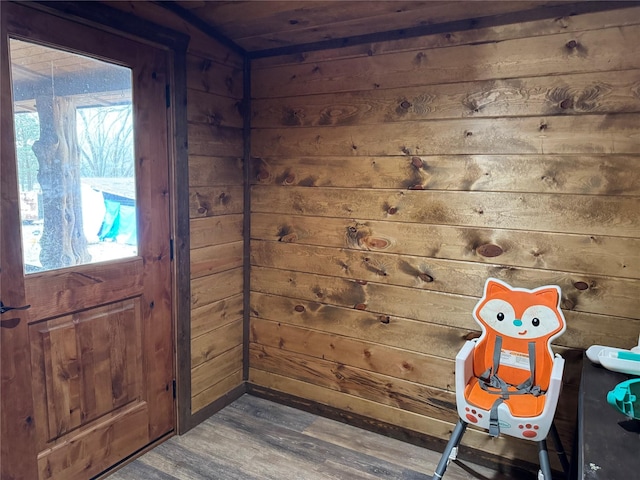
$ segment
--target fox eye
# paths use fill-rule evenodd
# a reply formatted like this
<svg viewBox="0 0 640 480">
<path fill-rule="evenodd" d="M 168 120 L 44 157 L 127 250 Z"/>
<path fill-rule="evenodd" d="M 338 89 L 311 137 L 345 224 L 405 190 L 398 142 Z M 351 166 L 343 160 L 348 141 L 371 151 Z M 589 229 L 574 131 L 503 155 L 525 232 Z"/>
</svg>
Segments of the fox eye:
<svg viewBox="0 0 640 480">
<path fill-rule="evenodd" d="M 505 317 L 503 313 L 501 312 L 500 311 L 497 315 L 497 320 L 499 321 L 503 321 Z"/>
<path fill-rule="evenodd" d="M 535 316 L 532 320 L 532 324 L 534 327 L 538 327 L 540 324 L 540 320 L 536 317 Z"/>
</svg>

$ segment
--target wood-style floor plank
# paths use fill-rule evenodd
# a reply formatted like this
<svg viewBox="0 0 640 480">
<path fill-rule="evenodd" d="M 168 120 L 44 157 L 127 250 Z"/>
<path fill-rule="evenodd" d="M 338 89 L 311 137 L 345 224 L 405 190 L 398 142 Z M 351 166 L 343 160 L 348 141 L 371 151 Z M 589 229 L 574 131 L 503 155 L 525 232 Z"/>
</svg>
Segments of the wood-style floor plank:
<svg viewBox="0 0 640 480">
<path fill-rule="evenodd" d="M 109 476 L 109 480 L 267 480 L 327 480 L 363 479 L 429 480 L 441 454 L 413 445 L 249 395 L 245 395 L 231 405 L 225 408 L 183 436 L 175 436 Z M 500 473 L 480 466 L 457 462 L 450 465 L 445 476 L 446 480 L 505 480 L 509 478 Z"/>
</svg>

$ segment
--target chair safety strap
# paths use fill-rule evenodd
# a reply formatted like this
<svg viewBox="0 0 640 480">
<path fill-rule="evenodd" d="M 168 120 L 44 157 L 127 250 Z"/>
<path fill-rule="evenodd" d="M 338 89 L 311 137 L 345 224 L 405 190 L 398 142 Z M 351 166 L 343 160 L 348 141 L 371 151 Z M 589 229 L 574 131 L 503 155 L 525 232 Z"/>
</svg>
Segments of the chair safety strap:
<svg viewBox="0 0 640 480">
<path fill-rule="evenodd" d="M 519 385 L 513 385 L 506 382 L 498 376 L 502 345 L 502 336 L 497 336 L 494 345 L 493 362 L 493 366 L 486 370 L 478 379 L 478 383 L 483 390 L 491 394 L 500 395 L 493 404 L 490 411 L 489 424 L 490 422 L 489 435 L 493 437 L 499 436 L 500 432 L 498 416 L 498 408 L 501 403 L 512 395 L 517 395 L 530 394 L 537 397 L 545 393 L 537 385 L 533 385 L 535 380 L 535 367 L 536 359 L 535 342 L 528 342 L 530 377 Z M 509 386 L 515 389 L 509 391 Z"/>
</svg>

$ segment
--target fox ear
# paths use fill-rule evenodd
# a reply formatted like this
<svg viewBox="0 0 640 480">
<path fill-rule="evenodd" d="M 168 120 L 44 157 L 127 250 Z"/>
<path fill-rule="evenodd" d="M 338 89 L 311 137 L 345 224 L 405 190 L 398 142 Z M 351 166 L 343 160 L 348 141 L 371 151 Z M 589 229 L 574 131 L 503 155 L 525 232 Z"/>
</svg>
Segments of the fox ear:
<svg viewBox="0 0 640 480">
<path fill-rule="evenodd" d="M 508 287 L 501 283 L 492 279 L 489 279 L 486 284 L 485 289 L 485 297 L 490 297 L 500 293 L 510 292 L 511 291 Z"/>
<path fill-rule="evenodd" d="M 559 298 L 559 293 L 557 288 L 553 287 L 544 288 L 535 292 L 535 296 L 540 299 L 541 303 L 555 308 L 558 304 Z"/>
</svg>

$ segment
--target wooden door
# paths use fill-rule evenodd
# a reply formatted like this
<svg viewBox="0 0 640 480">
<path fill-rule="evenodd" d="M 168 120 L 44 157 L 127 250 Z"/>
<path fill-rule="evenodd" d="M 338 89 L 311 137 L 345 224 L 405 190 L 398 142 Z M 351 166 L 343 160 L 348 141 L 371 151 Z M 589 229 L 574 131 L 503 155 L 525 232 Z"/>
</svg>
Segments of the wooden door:
<svg viewBox="0 0 640 480">
<path fill-rule="evenodd" d="M 19 5 L 2 2 L 1 89 L 1 125 L 0 298 L 5 308 L 0 317 L 1 379 L 1 479 L 62 479 L 91 478 L 174 429 L 172 300 L 169 205 L 168 115 L 166 98 L 168 62 L 166 51 Z M 35 63 L 11 65 L 11 43 L 17 41 L 45 64 L 59 52 L 72 52 L 89 65 L 95 59 L 129 69 L 133 95 L 132 109 L 134 140 L 136 241 L 134 254 L 107 261 L 65 259 L 65 264 L 25 274 L 25 219 L 21 218 L 14 118 L 18 109 L 12 86 L 25 70 L 38 82 Z M 74 60 L 51 68 L 49 95 L 58 111 L 80 101 L 112 102 L 118 91 L 89 92 L 84 97 L 62 87 L 62 77 L 72 78 Z M 73 221 L 74 212 L 67 198 L 59 222 Z M 44 114 L 40 114 L 40 141 L 46 136 Z M 56 129 L 51 136 L 57 149 L 62 133 Z M 103 81 L 99 71 L 91 79 L 97 86 Z M 61 149 L 49 159 L 60 164 Z M 30 306 L 23 310 L 6 310 L 6 306 Z M 77 252 L 76 237 L 67 239 Z M 117 184 L 116 180 L 102 179 L 102 184 Z M 52 50 L 43 53 L 37 49 L 44 45 Z M 44 219 L 42 237 L 49 227 Z M 46 101 L 39 99 L 41 111 Z"/>
</svg>

